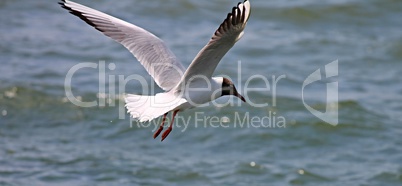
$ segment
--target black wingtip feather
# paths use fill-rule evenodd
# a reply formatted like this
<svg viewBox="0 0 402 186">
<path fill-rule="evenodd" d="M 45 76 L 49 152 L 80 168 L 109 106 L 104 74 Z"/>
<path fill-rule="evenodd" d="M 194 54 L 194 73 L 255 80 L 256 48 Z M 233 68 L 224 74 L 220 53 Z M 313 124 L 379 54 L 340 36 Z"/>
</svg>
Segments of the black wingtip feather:
<svg viewBox="0 0 402 186">
<path fill-rule="evenodd" d="M 232 9 L 232 13 L 233 17 L 236 16 L 236 7 L 233 7 Z M 236 19 L 233 19 L 232 17 L 232 25 L 236 25 Z"/>
<path fill-rule="evenodd" d="M 245 13 L 241 15 L 241 22 L 244 22 L 245 20 L 245 15 L 246 17 Z M 246 10 L 245 6 L 243 6 L 243 12 L 247 11 Z"/>
<path fill-rule="evenodd" d="M 217 30 L 216 29 L 215 35 L 217 35 L 220 33 L 228 31 L 228 29 L 232 26 L 234 26 L 245 22 L 246 15 L 246 8 L 247 7 L 243 6 L 241 11 L 238 5 L 246 3 L 249 0 L 244 0 L 244 2 L 242 3 L 240 2 L 236 5 L 238 6 L 233 7 L 231 12 L 227 14 L 227 15 L 226 19 L 222 22 Z"/>
<path fill-rule="evenodd" d="M 225 31 L 227 31 L 231 26 L 230 20 L 229 22 L 231 15 L 232 17 L 232 13 L 228 13 L 227 17 L 224 22 L 226 27 L 225 26 Z"/>
<path fill-rule="evenodd" d="M 237 24 L 243 22 L 241 20 L 242 16 L 241 11 L 239 7 L 237 7 L 236 11 L 237 9 L 237 21 L 236 19 L 237 23 Z"/>
<path fill-rule="evenodd" d="M 74 10 L 71 8 L 65 5 L 66 1 L 64 0 L 60 0 L 63 2 L 58 2 L 58 4 L 60 4 L 62 8 L 63 8 L 69 11 L 69 13 L 70 13 L 80 18 L 80 19 L 84 21 L 91 26 L 100 31 L 103 32 L 103 30 L 98 28 L 95 24 L 81 13 L 81 12 Z"/>
</svg>

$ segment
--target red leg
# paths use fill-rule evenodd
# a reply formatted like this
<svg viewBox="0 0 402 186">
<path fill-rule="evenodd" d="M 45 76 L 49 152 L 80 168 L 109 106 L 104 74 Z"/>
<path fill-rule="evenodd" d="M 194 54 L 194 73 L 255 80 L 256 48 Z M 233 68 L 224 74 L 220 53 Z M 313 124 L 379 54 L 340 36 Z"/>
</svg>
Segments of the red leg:
<svg viewBox="0 0 402 186">
<path fill-rule="evenodd" d="M 162 138 L 161 141 L 162 141 L 168 136 L 172 129 L 174 123 L 174 119 L 176 115 L 179 111 L 180 110 L 175 110 L 173 113 L 171 122 L 168 129 L 162 134 Z"/>
<path fill-rule="evenodd" d="M 167 117 L 168 112 L 163 115 L 162 123 L 160 125 L 159 129 L 154 133 L 153 137 L 154 139 L 160 134 L 163 129 L 165 120 L 166 120 L 166 115 Z"/>
</svg>

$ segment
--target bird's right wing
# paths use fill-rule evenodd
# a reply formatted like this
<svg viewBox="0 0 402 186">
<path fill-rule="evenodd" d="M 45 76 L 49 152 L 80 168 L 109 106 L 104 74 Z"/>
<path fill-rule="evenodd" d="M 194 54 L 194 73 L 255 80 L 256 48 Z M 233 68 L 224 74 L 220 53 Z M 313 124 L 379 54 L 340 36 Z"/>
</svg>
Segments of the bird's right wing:
<svg viewBox="0 0 402 186">
<path fill-rule="evenodd" d="M 69 0 L 63 0 L 59 3 L 64 8 L 68 10 L 71 14 L 75 15 L 107 36 L 118 42 L 127 48 L 138 60 L 145 68 L 149 74 L 153 77 L 155 81 L 163 90 L 167 91 L 173 88 L 180 80 L 185 70 L 183 66 L 180 62 L 164 43 L 163 41 L 151 33 L 137 26 L 101 12 Z"/>
<path fill-rule="evenodd" d="M 183 76 L 181 81 L 177 88 L 183 87 L 189 80 L 194 77 L 199 76 L 210 78 L 218 64 L 223 57 L 242 36 L 246 25 L 250 15 L 250 2 L 246 0 L 242 3 L 240 3 L 235 7 L 233 7 L 232 12 L 228 13 L 227 17 L 219 27 L 205 47 L 200 51 L 187 69 Z"/>
</svg>

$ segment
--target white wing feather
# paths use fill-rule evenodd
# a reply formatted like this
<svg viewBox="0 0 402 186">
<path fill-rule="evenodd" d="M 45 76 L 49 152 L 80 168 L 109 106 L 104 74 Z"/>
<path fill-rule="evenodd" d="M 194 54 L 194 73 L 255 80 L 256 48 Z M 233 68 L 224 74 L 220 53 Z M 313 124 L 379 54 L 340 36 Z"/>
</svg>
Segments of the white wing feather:
<svg viewBox="0 0 402 186">
<path fill-rule="evenodd" d="M 66 9 L 83 20 L 87 23 L 111 38 L 120 43 L 128 49 L 146 69 L 149 74 L 153 77 L 155 81 L 163 90 L 168 91 L 178 84 L 185 70 L 183 66 L 173 53 L 167 48 L 163 41 L 151 33 L 137 26 L 124 21 L 101 12 L 77 3 L 67 0 L 63 0 L 60 4 Z"/>
</svg>

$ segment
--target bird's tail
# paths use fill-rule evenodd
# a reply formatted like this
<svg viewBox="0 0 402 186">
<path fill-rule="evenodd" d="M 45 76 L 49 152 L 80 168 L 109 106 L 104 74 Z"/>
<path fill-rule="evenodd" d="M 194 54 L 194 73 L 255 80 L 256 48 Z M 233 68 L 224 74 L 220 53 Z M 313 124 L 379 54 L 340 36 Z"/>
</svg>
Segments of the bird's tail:
<svg viewBox="0 0 402 186">
<path fill-rule="evenodd" d="M 160 93 L 153 96 L 149 96 L 129 94 L 126 95 L 125 100 L 126 104 L 125 105 L 132 118 L 137 119 L 141 122 L 150 121 L 178 107 L 187 101 L 183 98 L 179 98 L 169 93 Z"/>
</svg>

